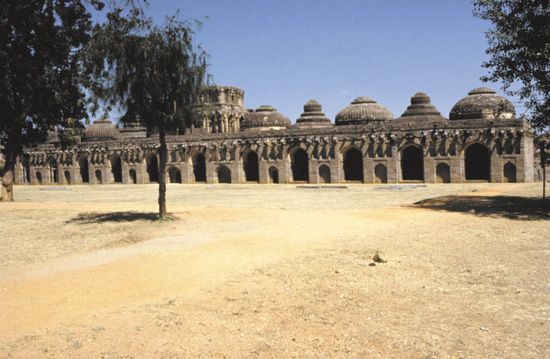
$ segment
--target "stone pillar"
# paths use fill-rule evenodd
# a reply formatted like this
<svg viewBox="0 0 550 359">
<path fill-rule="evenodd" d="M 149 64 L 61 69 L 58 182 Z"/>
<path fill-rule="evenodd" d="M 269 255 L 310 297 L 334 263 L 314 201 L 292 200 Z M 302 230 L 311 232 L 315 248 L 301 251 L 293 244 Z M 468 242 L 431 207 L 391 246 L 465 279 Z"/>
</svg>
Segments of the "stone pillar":
<svg viewBox="0 0 550 359">
<path fill-rule="evenodd" d="M 364 154 L 363 157 L 363 175 L 364 183 L 375 183 L 374 169 L 374 165 L 375 165 L 373 160 Z"/>
<path fill-rule="evenodd" d="M 503 181 L 503 165 L 502 156 L 498 154 L 499 153 L 495 150 L 490 153 L 490 182 L 493 183 L 502 183 Z"/>
<path fill-rule="evenodd" d="M 387 183 L 399 183 L 401 179 L 401 173 L 400 160 L 401 154 L 397 149 L 391 153 L 395 154 L 390 158 L 388 158 L 386 163 L 387 179 Z"/>
<path fill-rule="evenodd" d="M 261 184 L 265 184 L 269 183 L 269 175 L 268 171 L 269 167 L 269 163 L 263 159 L 259 159 L 259 183 Z"/>
<path fill-rule="evenodd" d="M 434 158 L 428 154 L 426 155 L 425 155 L 423 159 L 424 175 L 424 183 L 434 183 L 436 182 L 435 173 L 435 166 L 436 166 Z"/>
</svg>

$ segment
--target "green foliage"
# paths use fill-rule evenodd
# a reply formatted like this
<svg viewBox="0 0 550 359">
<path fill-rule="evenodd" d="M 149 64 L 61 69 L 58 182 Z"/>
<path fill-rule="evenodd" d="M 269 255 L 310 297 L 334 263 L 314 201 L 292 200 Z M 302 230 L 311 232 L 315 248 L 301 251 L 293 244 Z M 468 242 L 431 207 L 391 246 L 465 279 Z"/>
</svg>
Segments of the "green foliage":
<svg viewBox="0 0 550 359">
<path fill-rule="evenodd" d="M 490 58 L 482 65 L 490 71 L 482 80 L 496 82 L 501 80 L 504 90 L 510 95 L 517 95 L 523 103 L 528 112 L 528 118 L 533 126 L 538 129 L 544 129 L 550 125 L 550 0 L 474 0 L 474 16 L 490 21 L 493 26 L 486 34 L 489 46 L 486 52 Z"/>
<path fill-rule="evenodd" d="M 33 1 L 3 0 L 0 5 L 0 145 L 11 166 L 14 156 L 20 154 L 23 147 L 45 140 L 48 131 L 55 127 L 64 127 L 68 118 L 82 118 L 86 116 L 85 107 L 85 98 L 80 85 L 80 67 L 79 51 L 88 40 L 92 24 L 91 16 L 81 0 L 37 0 Z M 103 5 L 100 1 L 93 0 L 89 2 L 98 9 Z"/>
<path fill-rule="evenodd" d="M 190 21 L 182 21 L 176 16 L 168 18 L 162 26 L 154 25 L 151 20 L 145 16 L 142 9 L 133 7 L 129 12 L 117 7 L 108 13 L 106 24 L 94 26 L 92 38 L 86 48 L 84 60 L 85 68 L 85 83 L 92 95 L 94 112 L 103 107 L 106 111 L 117 108 L 139 116 L 149 130 L 174 131 L 181 131 L 186 127 L 190 127 L 193 116 L 201 99 L 206 69 L 206 53 L 193 43 L 193 29 Z M 132 120 L 130 116 L 123 116 L 122 121 Z"/>
</svg>

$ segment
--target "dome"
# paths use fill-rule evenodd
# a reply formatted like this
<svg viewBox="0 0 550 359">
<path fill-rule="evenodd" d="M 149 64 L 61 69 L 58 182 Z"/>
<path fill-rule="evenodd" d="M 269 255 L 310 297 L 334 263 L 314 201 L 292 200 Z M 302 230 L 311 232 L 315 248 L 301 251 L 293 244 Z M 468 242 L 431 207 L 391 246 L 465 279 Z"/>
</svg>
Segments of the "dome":
<svg viewBox="0 0 550 359">
<path fill-rule="evenodd" d="M 392 113 L 387 109 L 369 97 L 357 97 L 351 104 L 340 111 L 336 116 L 336 125 L 353 125 L 364 124 L 372 122 L 382 122 L 391 121 L 393 117 Z"/>
<path fill-rule="evenodd" d="M 116 139 L 119 135 L 119 131 L 117 127 L 107 119 L 101 119 L 99 120 L 95 120 L 92 125 L 86 128 L 83 132 L 83 137 L 85 141 L 102 141 Z"/>
<path fill-rule="evenodd" d="M 445 122 L 447 121 L 435 107 L 431 103 L 431 99 L 426 93 L 422 92 L 416 92 L 411 99 L 411 103 L 403 114 L 395 121 L 399 121 L 401 123 L 424 123 Z"/>
<path fill-rule="evenodd" d="M 489 88 L 481 87 L 473 90 L 468 93 L 468 96 L 462 99 L 455 104 L 450 113 L 449 120 L 484 119 L 515 119 L 515 109 L 512 103 L 502 96 L 496 95 L 496 91 Z"/>
<path fill-rule="evenodd" d="M 246 113 L 241 121 L 240 126 L 241 130 L 255 130 L 259 131 L 266 130 L 274 130 L 288 128 L 290 125 L 290 119 L 277 111 L 274 107 L 267 105 L 262 105 L 254 111 Z"/>
<path fill-rule="evenodd" d="M 296 127 L 306 127 L 310 128 L 317 127 L 323 127 L 332 126 L 330 119 L 326 117 L 322 110 L 322 106 L 315 100 L 309 100 L 304 106 L 304 111 L 296 122 Z"/>
</svg>

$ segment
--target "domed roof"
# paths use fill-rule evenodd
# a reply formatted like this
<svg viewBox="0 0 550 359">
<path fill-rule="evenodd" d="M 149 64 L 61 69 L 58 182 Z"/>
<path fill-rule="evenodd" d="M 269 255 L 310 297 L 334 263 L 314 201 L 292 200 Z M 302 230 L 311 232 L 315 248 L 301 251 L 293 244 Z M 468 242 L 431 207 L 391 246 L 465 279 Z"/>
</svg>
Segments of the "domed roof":
<svg viewBox="0 0 550 359">
<path fill-rule="evenodd" d="M 85 141 L 102 141 L 116 139 L 119 135 L 119 131 L 117 127 L 107 119 L 94 120 L 93 124 L 86 128 L 83 132 L 83 137 Z"/>
<path fill-rule="evenodd" d="M 435 107 L 431 103 L 431 99 L 426 93 L 422 92 L 416 92 L 411 99 L 411 103 L 403 114 L 396 121 L 402 122 L 413 123 L 422 123 L 445 122 L 447 121 Z"/>
<path fill-rule="evenodd" d="M 290 119 L 277 111 L 274 107 L 267 105 L 262 105 L 253 112 L 246 113 L 240 123 L 241 130 L 262 130 L 283 129 L 290 126 Z"/>
<path fill-rule="evenodd" d="M 511 119 L 515 118 L 515 109 L 512 103 L 502 96 L 496 95 L 496 91 L 485 87 L 481 87 L 473 90 L 468 93 L 468 96 L 462 99 L 455 104 L 450 113 L 449 120 L 484 119 Z"/>
<path fill-rule="evenodd" d="M 393 115 L 389 110 L 372 99 L 368 97 L 357 97 L 351 104 L 340 111 L 336 116 L 336 125 L 355 125 L 373 122 L 384 122 L 393 120 Z"/>
<path fill-rule="evenodd" d="M 308 128 L 317 127 L 323 127 L 332 126 L 330 119 L 326 117 L 322 111 L 322 107 L 317 101 L 312 99 L 307 102 L 304 106 L 304 111 L 296 122 L 296 127 L 310 127 Z"/>
</svg>

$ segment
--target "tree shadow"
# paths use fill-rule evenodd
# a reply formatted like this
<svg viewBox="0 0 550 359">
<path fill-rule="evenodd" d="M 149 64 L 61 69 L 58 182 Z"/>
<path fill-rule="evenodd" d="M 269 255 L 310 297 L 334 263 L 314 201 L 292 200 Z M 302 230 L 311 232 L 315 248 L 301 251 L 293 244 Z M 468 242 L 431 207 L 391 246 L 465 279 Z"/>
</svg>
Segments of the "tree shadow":
<svg viewBox="0 0 550 359">
<path fill-rule="evenodd" d="M 436 197 L 416 202 L 412 205 L 416 207 L 455 212 L 470 213 L 474 215 L 488 217 L 501 217 L 516 220 L 550 220 L 550 201 L 544 201 L 538 198 L 507 196 L 448 196 Z"/>
<path fill-rule="evenodd" d="M 159 217 L 158 213 L 150 212 L 121 211 L 120 212 L 98 213 L 88 212 L 90 213 L 81 213 L 77 216 L 66 221 L 65 223 L 88 224 L 98 223 L 115 222 L 124 222 L 147 221 L 158 221 Z"/>
</svg>

